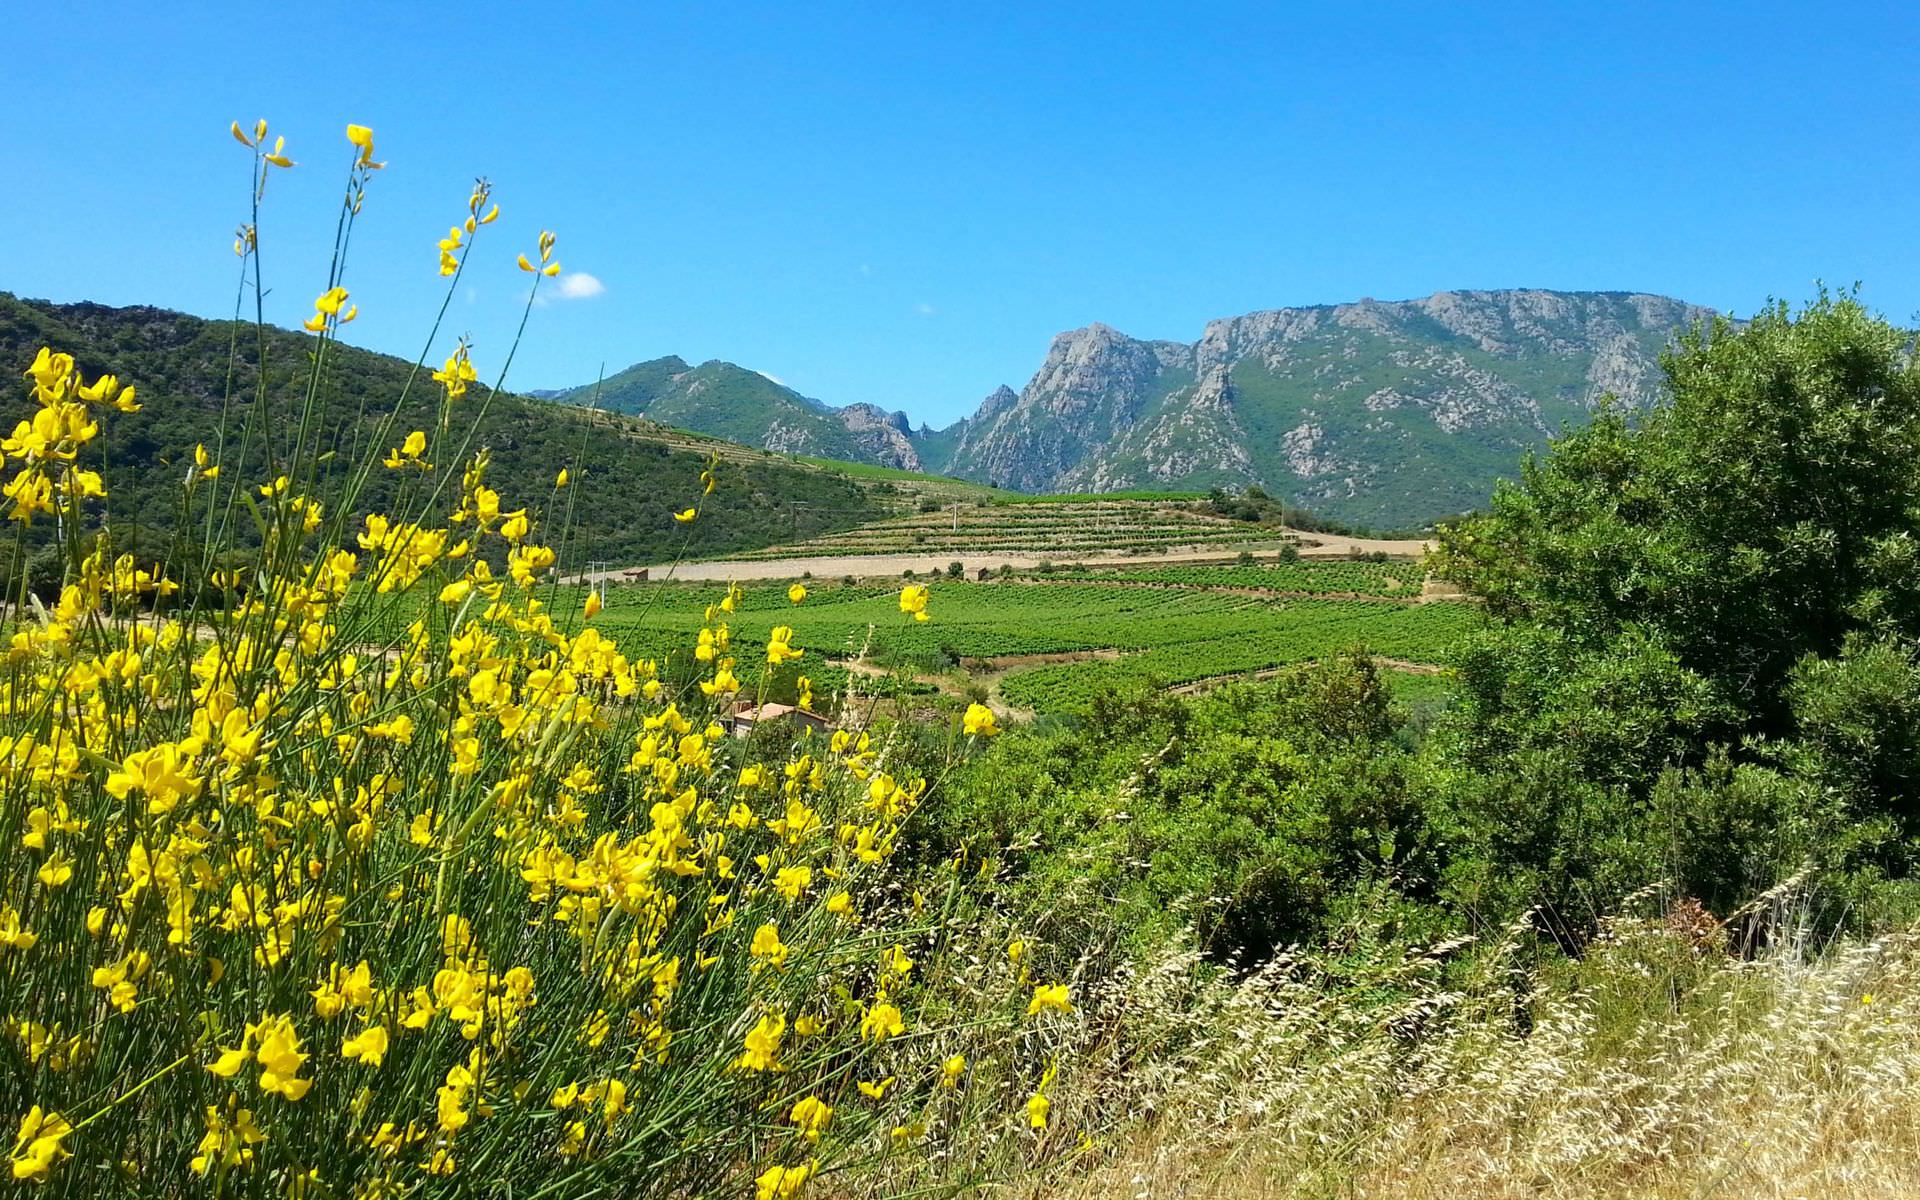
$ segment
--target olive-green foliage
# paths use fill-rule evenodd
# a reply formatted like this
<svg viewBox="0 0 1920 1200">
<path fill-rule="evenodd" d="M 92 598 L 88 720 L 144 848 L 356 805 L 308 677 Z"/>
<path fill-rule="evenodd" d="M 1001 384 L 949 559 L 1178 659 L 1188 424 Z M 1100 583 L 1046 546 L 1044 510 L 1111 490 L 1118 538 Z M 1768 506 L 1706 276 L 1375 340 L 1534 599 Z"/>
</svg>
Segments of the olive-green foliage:
<svg viewBox="0 0 1920 1200">
<path fill-rule="evenodd" d="M 1889 810 L 1908 829 L 1920 818 L 1920 671 L 1912 644 L 1857 635 L 1849 639 L 1841 655 L 1828 659 L 1809 656 L 1798 663 L 1786 691 L 1797 723 L 1798 742 L 1806 772 L 1837 792 L 1859 796 Z"/>
<path fill-rule="evenodd" d="M 544 526 L 569 567 L 597 559 L 625 564 L 666 559 L 683 549 L 691 556 L 710 556 L 846 529 L 882 514 L 863 489 L 836 474 L 789 465 L 777 460 L 723 462 L 720 493 L 691 526 L 674 523 L 671 513 L 698 498 L 704 458 L 653 439 L 632 422 L 504 394 L 493 397 L 472 446 L 493 450 L 488 482 L 509 507 L 530 507 L 547 516 Z M 73 352 L 88 380 L 109 370 L 139 390 L 142 412 L 114 415 L 103 454 L 112 525 L 164 535 L 178 520 L 181 484 L 197 442 L 216 447 L 232 363 L 231 406 L 222 478 L 261 482 L 274 476 L 267 449 L 289 446 L 310 371 L 311 336 L 142 307 L 116 308 L 93 304 L 54 305 L 0 294 L 0 361 L 12 379 L 44 344 Z M 336 472 L 391 447 L 369 445 L 380 420 L 401 404 L 394 445 L 411 429 L 432 430 L 441 391 L 424 369 L 407 389 L 412 363 L 339 344 L 332 351 L 319 428 L 335 453 L 321 469 Z M 256 363 L 264 346 L 275 424 L 260 422 L 244 463 L 237 453 L 257 389 Z M 411 473 L 375 471 L 361 500 L 367 511 L 392 511 L 399 487 L 420 485 Z M 462 402 L 462 428 L 487 398 L 477 384 Z M 555 493 L 555 475 L 567 466 L 575 482 L 567 492 Z M 242 516 L 235 535 L 251 538 L 251 524 Z M 571 537 L 559 544 L 571 508 Z M 483 378 L 496 365 L 479 361 Z"/>
<path fill-rule="evenodd" d="M 1897 875 L 1906 869 L 1897 843 L 1917 832 L 1911 784 L 1920 764 L 1920 673 L 1912 662 L 1920 608 L 1920 386 L 1901 334 L 1848 298 L 1822 297 L 1798 313 L 1776 306 L 1743 327 L 1722 321 L 1690 334 L 1666 360 L 1667 399 L 1636 422 L 1613 410 L 1561 441 L 1495 496 L 1490 512 L 1445 527 L 1436 568 L 1480 597 L 1497 622 L 1460 653 L 1460 699 L 1430 751 L 1455 768 L 1439 774 L 1438 806 L 1451 814 L 1454 898 L 1503 912 L 1543 900 L 1569 932 L 1621 893 L 1660 877 L 1716 906 L 1732 905 L 1813 860 L 1842 878 Z"/>
<path fill-rule="evenodd" d="M 1384 682 L 1366 657 L 1352 656 L 1292 668 L 1270 681 L 1233 685 L 1192 700 L 1145 688 L 1102 691 L 1082 725 L 1009 731 L 936 794 L 927 828 L 976 857 L 1000 857 L 1020 896 L 1062 936 L 1088 937 L 1117 926 L 1134 948 L 1149 947 L 1190 921 L 1214 955 L 1257 958 L 1321 931 L 1365 881 L 1397 875 L 1416 884 L 1431 875 L 1424 827 L 1407 782 L 1411 757 L 1392 741 L 1397 719 Z"/>
<path fill-rule="evenodd" d="M 1920 631 L 1920 379 L 1905 352 L 1907 337 L 1850 300 L 1823 298 L 1796 315 L 1781 306 L 1738 328 L 1723 321 L 1693 333 L 1665 361 L 1670 396 L 1634 426 L 1619 412 L 1605 412 L 1591 426 L 1555 443 L 1546 459 L 1526 464 L 1521 483 L 1501 487 L 1488 515 L 1449 526 L 1441 535 L 1444 574 L 1485 598 L 1497 616 L 1562 632 L 1577 646 L 1606 645 L 1637 624 L 1669 646 L 1681 666 L 1710 680 L 1738 709 L 1744 731 L 1782 732 L 1785 680 L 1803 654 L 1834 655 L 1853 630 Z"/>
</svg>

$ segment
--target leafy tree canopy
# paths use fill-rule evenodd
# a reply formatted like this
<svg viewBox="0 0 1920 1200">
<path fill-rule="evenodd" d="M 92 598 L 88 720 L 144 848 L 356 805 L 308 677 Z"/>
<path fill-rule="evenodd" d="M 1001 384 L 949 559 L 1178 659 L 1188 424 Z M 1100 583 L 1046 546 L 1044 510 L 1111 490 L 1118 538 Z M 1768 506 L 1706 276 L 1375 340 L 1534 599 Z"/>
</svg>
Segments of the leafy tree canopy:
<svg viewBox="0 0 1920 1200">
<path fill-rule="evenodd" d="M 1711 682 L 1746 732 L 1780 733 L 1788 727 L 1783 687 L 1802 655 L 1833 656 L 1857 632 L 1914 636 L 1920 624 L 1920 385 L 1904 334 L 1868 313 L 1854 298 L 1824 296 L 1797 314 L 1780 304 L 1742 326 L 1721 319 L 1693 331 L 1662 361 L 1669 381 L 1668 398 L 1637 422 L 1614 408 L 1525 465 L 1520 482 L 1500 487 L 1488 512 L 1442 529 L 1439 570 L 1477 595 L 1508 625 L 1554 631 L 1572 651 L 1612 645 L 1632 630 L 1667 649 L 1679 666 Z"/>
</svg>

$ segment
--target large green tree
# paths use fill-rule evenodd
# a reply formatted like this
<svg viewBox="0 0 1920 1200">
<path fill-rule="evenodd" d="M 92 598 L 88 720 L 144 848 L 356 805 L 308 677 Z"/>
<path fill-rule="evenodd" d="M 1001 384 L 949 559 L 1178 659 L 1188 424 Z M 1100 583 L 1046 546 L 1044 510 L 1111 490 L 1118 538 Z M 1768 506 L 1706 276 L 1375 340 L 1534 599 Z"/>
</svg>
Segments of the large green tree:
<svg viewBox="0 0 1920 1200">
<path fill-rule="evenodd" d="M 1521 482 L 1500 487 L 1488 514 L 1446 527 L 1440 540 L 1443 568 L 1506 621 L 1552 629 L 1587 647 L 1612 641 L 1633 624 L 1652 629 L 1684 667 L 1708 678 L 1753 721 L 1777 729 L 1783 683 L 1802 654 L 1832 655 L 1859 629 L 1911 634 L 1920 628 L 1920 390 L 1904 333 L 1875 318 L 1853 299 L 1823 298 L 1797 314 L 1779 305 L 1740 327 L 1723 320 L 1689 333 L 1663 363 L 1670 383 L 1666 400 L 1637 421 L 1613 409 L 1524 467 Z"/>
<path fill-rule="evenodd" d="M 1862 819 L 1911 804 L 1888 791 L 1911 777 L 1903 753 L 1909 686 L 1899 672 L 1920 632 L 1920 392 L 1908 337 L 1849 298 L 1824 296 L 1797 313 L 1780 304 L 1741 325 L 1722 319 L 1688 333 L 1663 361 L 1668 387 L 1661 403 L 1641 415 L 1605 408 L 1590 426 L 1561 439 L 1495 495 L 1489 510 L 1441 530 L 1437 569 L 1483 599 L 1496 622 L 1462 653 L 1463 697 L 1447 748 L 1465 768 L 1452 779 L 1474 892 L 1595 904 L 1663 869 L 1694 890 L 1728 892 L 1766 882 L 1766 859 L 1803 849 L 1807 840 L 1753 824 L 1751 802 L 1737 804 L 1739 831 L 1699 819 L 1716 805 L 1699 791 L 1744 763 L 1788 770 L 1792 789 L 1837 768 L 1833 750 L 1863 728 L 1878 731 L 1872 765 L 1823 790 L 1840 806 L 1828 820 Z M 1822 808 L 1802 791 L 1770 805 L 1799 819 Z M 1725 837 L 1755 838 L 1755 854 L 1728 854 Z M 1682 823 L 1668 806 L 1681 794 L 1692 807 Z"/>
</svg>

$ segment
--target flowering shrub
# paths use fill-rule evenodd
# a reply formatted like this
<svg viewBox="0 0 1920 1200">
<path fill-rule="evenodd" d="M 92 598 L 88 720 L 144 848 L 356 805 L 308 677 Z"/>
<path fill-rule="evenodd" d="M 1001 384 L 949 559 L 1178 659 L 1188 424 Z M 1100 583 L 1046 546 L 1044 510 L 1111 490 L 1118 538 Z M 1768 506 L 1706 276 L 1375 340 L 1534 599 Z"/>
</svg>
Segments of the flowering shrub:
<svg viewBox="0 0 1920 1200">
<path fill-rule="evenodd" d="M 926 783 L 890 773 L 887 746 L 856 728 L 805 737 L 791 758 L 756 762 L 725 724 L 750 680 L 806 653 L 784 626 L 752 666 L 730 653 L 731 593 L 709 608 L 694 650 L 701 676 L 682 688 L 595 628 L 599 600 L 553 612 L 557 558 L 540 517 L 487 487 L 488 452 L 472 445 L 477 368 L 463 343 L 431 375 L 442 400 L 434 429 L 398 431 L 344 472 L 309 437 L 338 327 L 359 315 L 338 267 L 375 171 L 372 132 L 351 125 L 352 161 L 334 270 L 312 307 L 313 379 L 308 409 L 218 430 L 181 479 L 181 518 L 167 563 L 144 568 L 93 533 L 106 492 L 88 461 L 113 411 L 137 407 L 136 389 L 108 375 L 86 382 L 70 357 L 47 347 L 27 369 L 32 410 L 3 444 L 16 549 L 50 537 L 66 552 L 66 580 L 50 608 L 14 596 L 0 690 L 0 1112 L 17 1121 L 10 1176 L 61 1194 L 383 1196 L 435 1194 L 681 1194 L 723 1187 L 791 1197 L 819 1173 L 887 1154 L 984 1115 L 1044 1130 L 1049 1063 L 986 1061 L 1073 1012 L 1066 988 L 1029 979 L 1022 953 L 1003 956 L 979 1005 L 935 1024 L 914 1015 L 933 920 L 888 864 Z M 440 272 L 457 283 L 479 234 L 499 214 L 483 182 L 438 250 Z M 270 174 L 293 163 L 262 125 L 232 132 L 256 157 L 255 215 Z M 410 480 L 393 512 L 359 512 L 358 489 L 377 470 Z M 290 446 L 260 479 L 245 477 L 269 419 L 291 424 Z M 559 271 L 551 233 L 517 261 L 536 288 Z M 257 530 L 261 550 L 244 571 L 225 567 L 240 521 Z M 710 470 L 701 493 L 671 506 L 690 524 L 718 482 Z M 906 589 L 902 619 L 928 620 L 926 588 Z M 967 715 L 963 746 L 997 732 L 988 713 Z M 257 272 L 258 226 L 245 225 L 234 249 Z M 548 507 L 562 513 L 570 471 L 559 462 Z M 179 574 L 219 585 L 180 592 Z"/>
</svg>

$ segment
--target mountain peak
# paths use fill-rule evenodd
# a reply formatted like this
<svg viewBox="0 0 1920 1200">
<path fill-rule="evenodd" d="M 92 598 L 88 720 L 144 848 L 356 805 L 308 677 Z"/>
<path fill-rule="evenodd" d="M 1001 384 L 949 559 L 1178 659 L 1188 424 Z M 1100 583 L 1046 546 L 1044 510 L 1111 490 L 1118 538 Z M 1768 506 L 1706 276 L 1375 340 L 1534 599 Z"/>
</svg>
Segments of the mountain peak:
<svg viewBox="0 0 1920 1200">
<path fill-rule="evenodd" d="M 874 463 L 915 470 L 921 465 L 905 415 L 867 404 L 836 408 L 805 395 L 759 371 L 715 357 L 692 367 L 675 354 L 640 362 L 603 382 L 596 391 L 600 407 L 612 411 L 645 416 L 657 423 L 715 436 L 772 451 Z M 544 396 L 563 403 L 589 403 L 596 397 L 595 386 L 587 385 Z"/>
<path fill-rule="evenodd" d="M 1400 527 L 1484 503 L 1494 480 L 1563 425 L 1583 422 L 1602 393 L 1636 406 L 1652 402 L 1662 383 L 1657 357 L 1677 331 L 1709 315 L 1707 310 L 1666 297 L 1630 292 L 1571 292 L 1521 288 L 1440 291 L 1423 298 L 1270 309 L 1208 322 L 1194 344 L 1133 339 L 1100 322 L 1055 336 L 1036 375 L 1011 403 L 996 391 L 957 440 L 944 469 L 956 475 L 1034 490 L 1175 489 L 1255 482 L 1296 503 L 1351 521 Z"/>
<path fill-rule="evenodd" d="M 1424 297 L 1268 309 L 1207 321 L 1195 342 L 1138 339 L 1100 321 L 1056 334 L 1025 388 L 996 388 L 970 417 L 942 430 L 914 427 L 905 415 L 871 403 L 829 407 L 750 369 L 716 359 L 691 369 L 675 355 L 636 364 L 602 385 L 602 406 L 765 448 L 926 470 L 1035 491 L 1178 489 L 1257 483 L 1291 502 L 1352 522 L 1399 528 L 1484 503 L 1495 480 L 1562 426 L 1583 422 L 1603 393 L 1635 406 L 1652 402 L 1663 383 L 1657 357 L 1677 331 L 1712 314 L 1676 299 L 1642 293 L 1513 288 L 1440 290 Z M 583 401 L 591 389 L 574 389 L 560 398 Z"/>
</svg>

